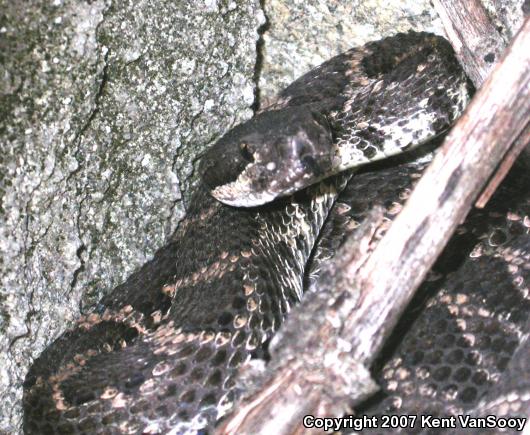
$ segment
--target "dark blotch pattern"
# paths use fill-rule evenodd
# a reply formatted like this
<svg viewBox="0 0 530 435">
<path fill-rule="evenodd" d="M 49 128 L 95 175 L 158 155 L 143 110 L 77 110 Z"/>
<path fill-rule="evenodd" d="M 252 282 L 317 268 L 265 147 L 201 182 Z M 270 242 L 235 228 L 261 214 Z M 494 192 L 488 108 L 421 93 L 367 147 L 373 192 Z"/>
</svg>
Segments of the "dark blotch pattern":
<svg viewBox="0 0 530 435">
<path fill-rule="evenodd" d="M 141 433 L 147 429 L 154 433 L 189 427 L 200 416 L 210 429 L 218 416 L 217 408 L 230 405 L 237 395 L 236 382 L 239 369 L 252 355 L 264 354 L 261 343 L 267 343 L 303 290 L 304 273 L 318 267 L 318 262 L 332 254 L 345 237 L 328 224 L 346 224 L 346 233 L 361 222 L 373 204 L 385 207 L 387 220 L 394 218 L 424 165 L 410 163 L 409 156 L 369 167 L 354 175 L 338 202 L 350 205 L 346 214 L 328 216 L 335 198 L 314 202 L 317 191 L 343 185 L 341 176 L 257 210 L 221 206 L 202 185 L 191 200 L 187 216 L 165 247 L 121 285 L 104 297 L 93 315 L 84 318 L 47 348 L 33 365 L 24 382 L 25 433 Z M 464 245 L 439 263 L 442 278 L 427 282 L 373 371 L 383 389 L 380 399 L 357 411 L 368 413 L 448 413 L 470 408 L 497 386 L 494 382 L 513 366 L 512 355 L 519 353 L 517 332 L 528 320 L 528 301 L 517 282 L 528 283 L 526 214 L 510 205 L 523 204 L 518 196 L 510 195 L 498 205 L 493 200 L 489 209 L 475 214 L 465 227 Z M 428 77 L 414 74 L 436 46 L 444 53 L 448 45 L 432 35 L 412 34 L 397 36 L 336 57 L 294 82 L 270 107 L 264 127 L 277 127 L 272 121 L 282 121 L 282 113 L 271 113 L 286 107 L 298 107 L 292 113 L 302 114 L 309 107 L 321 116 L 346 102 L 345 87 L 361 88 L 367 76 L 383 80 L 389 102 L 393 83 L 411 76 L 413 102 L 422 100 L 422 89 L 431 89 L 443 73 L 441 61 Z M 359 127 L 359 150 L 370 157 L 389 137 L 379 126 L 386 121 L 396 125 L 412 116 L 413 103 L 397 114 L 378 99 L 363 98 L 373 124 Z M 252 159 L 252 150 L 239 145 L 224 157 L 230 171 L 216 172 L 217 163 L 211 160 L 209 186 L 232 180 Z M 435 89 L 426 104 L 430 108 L 441 105 L 437 129 L 447 127 L 451 120 L 447 111 L 458 103 Z M 349 137 L 345 117 L 334 118 L 335 138 Z M 427 40 L 435 46 L 407 50 L 408 44 L 424 45 Z M 413 139 L 420 137 L 405 124 L 402 129 Z M 400 61 L 411 52 L 414 59 L 412 66 Z M 506 221 L 508 209 L 521 218 Z M 319 169 L 306 158 L 308 170 Z M 315 250 L 314 242 L 318 236 L 320 244 Z"/>
</svg>

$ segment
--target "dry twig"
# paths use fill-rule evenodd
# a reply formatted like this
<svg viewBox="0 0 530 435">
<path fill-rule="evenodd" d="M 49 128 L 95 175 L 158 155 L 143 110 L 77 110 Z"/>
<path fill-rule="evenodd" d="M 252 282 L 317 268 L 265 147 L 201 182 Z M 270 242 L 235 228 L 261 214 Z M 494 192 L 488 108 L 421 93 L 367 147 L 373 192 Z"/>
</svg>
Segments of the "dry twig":
<svg viewBox="0 0 530 435">
<path fill-rule="evenodd" d="M 494 175 L 475 203 L 475 207 L 480 208 L 484 208 L 495 191 L 507 174 L 514 163 L 516 159 L 526 146 L 527 147 L 530 143 L 530 124 L 525 129 L 516 140 L 507 152 Z"/>
<path fill-rule="evenodd" d="M 481 86 L 503 51 L 505 46 L 500 34 L 489 19 L 485 8 L 480 0 L 433 0 L 434 7 L 443 21 L 446 33 L 464 69 L 477 88 Z M 517 157 L 529 142 L 528 135 L 523 133 L 519 139 L 508 150 L 502 162 L 475 204 L 479 208 L 483 208 L 487 203 L 512 166 Z"/>
<path fill-rule="evenodd" d="M 466 73 L 476 87 L 480 87 L 500 57 L 505 47 L 502 37 L 488 17 L 487 13 L 480 0 L 433 0 L 434 6 L 444 25 L 446 34 L 453 47 L 460 62 Z"/>
</svg>

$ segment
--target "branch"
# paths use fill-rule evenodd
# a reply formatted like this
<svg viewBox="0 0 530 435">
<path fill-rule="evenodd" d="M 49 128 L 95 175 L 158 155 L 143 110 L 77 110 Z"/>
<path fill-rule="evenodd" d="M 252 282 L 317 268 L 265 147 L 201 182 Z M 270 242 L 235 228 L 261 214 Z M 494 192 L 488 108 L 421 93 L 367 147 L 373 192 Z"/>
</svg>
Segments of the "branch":
<svg viewBox="0 0 530 435">
<path fill-rule="evenodd" d="M 509 171 L 516 159 L 526 146 L 530 145 L 530 125 L 527 125 L 525 129 L 509 149 L 494 175 L 488 183 L 488 184 L 481 194 L 475 204 L 475 207 L 480 208 L 484 208 L 489 200 Z"/>
<path fill-rule="evenodd" d="M 433 0 L 434 7 L 442 21 L 448 38 L 451 43 L 462 66 L 468 76 L 476 87 L 480 87 L 500 57 L 505 47 L 502 37 L 490 20 L 485 9 L 480 0 Z"/>
<path fill-rule="evenodd" d="M 477 196 L 513 142 L 527 126 L 530 115 L 530 21 L 528 18 L 501 60 L 446 139 L 443 146 L 412 193 L 408 202 L 387 233 L 368 258 L 369 247 L 361 247 L 369 240 L 370 226 L 363 233 L 361 240 L 355 240 L 346 251 L 346 282 L 353 278 L 353 285 L 342 286 L 339 277 L 327 271 L 340 291 L 322 296 L 317 293 L 309 295 L 312 300 L 302 304 L 302 309 L 308 310 L 307 305 L 313 304 L 310 312 L 295 309 L 297 324 L 293 328 L 289 318 L 278 340 L 271 347 L 272 360 L 261 382 L 261 391 L 245 399 L 234 414 L 219 427 L 219 434 L 245 433 L 264 434 L 273 431 L 280 434 L 302 433 L 302 416 L 309 414 L 320 416 L 341 415 L 346 404 L 354 405 L 371 393 L 375 386 L 369 375 L 368 368 L 397 322 L 401 314 L 455 229 L 465 218 Z M 352 247 L 361 248 L 361 254 L 355 255 Z M 315 306 L 326 311 L 318 316 Z"/>
<path fill-rule="evenodd" d="M 504 49 L 505 45 L 499 33 L 489 18 L 486 10 L 480 0 L 433 0 L 434 6 L 443 22 L 448 37 L 466 73 L 473 82 L 476 88 L 480 87 Z M 517 140 L 507 152 L 497 171 L 493 176 L 475 204 L 476 208 L 484 208 L 495 191 L 506 175 L 520 153 L 529 142 L 523 133 L 521 138 Z"/>
</svg>

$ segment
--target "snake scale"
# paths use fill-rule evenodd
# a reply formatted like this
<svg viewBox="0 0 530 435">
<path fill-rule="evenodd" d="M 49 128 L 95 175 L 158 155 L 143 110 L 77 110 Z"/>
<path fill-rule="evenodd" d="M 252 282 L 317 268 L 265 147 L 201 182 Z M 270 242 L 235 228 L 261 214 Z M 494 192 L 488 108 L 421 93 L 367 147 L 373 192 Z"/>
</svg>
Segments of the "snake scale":
<svg viewBox="0 0 530 435">
<path fill-rule="evenodd" d="M 399 209 L 429 160 L 407 151 L 445 131 L 462 111 L 469 99 L 469 87 L 447 41 L 431 34 L 410 32 L 358 47 L 335 57 L 293 82 L 265 109 L 224 135 L 201 159 L 203 181 L 191 199 L 187 215 L 164 247 L 148 262 L 102 299 L 92 314 L 83 316 L 36 359 L 24 382 L 24 432 L 29 434 L 112 433 L 178 433 L 208 431 L 233 405 L 240 392 L 237 380 L 240 367 L 252 357 L 265 357 L 267 343 L 293 305 L 301 299 L 307 277 L 321 257 L 329 257 L 344 238 L 340 229 L 352 232 L 375 203 L 385 207 L 389 222 Z M 528 167 L 520 163 L 487 208 L 473 213 L 452 240 L 373 369 L 382 391 L 355 411 L 369 415 L 389 413 L 429 413 L 439 415 L 469 411 L 504 414 L 522 412 L 529 407 L 528 348 L 523 339 L 528 330 L 530 264 Z M 405 154 L 350 171 L 346 169 L 405 152 Z"/>
</svg>

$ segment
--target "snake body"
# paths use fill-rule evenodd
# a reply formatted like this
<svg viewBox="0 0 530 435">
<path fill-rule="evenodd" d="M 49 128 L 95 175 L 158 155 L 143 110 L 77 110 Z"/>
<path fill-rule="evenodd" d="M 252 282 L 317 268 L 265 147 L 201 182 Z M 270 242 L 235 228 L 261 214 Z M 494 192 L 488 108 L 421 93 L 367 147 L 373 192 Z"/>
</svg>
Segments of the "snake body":
<svg viewBox="0 0 530 435">
<path fill-rule="evenodd" d="M 337 56 L 294 82 L 269 106 L 247 122 L 227 132 L 201 160 L 204 182 L 192 197 L 187 216 L 165 246 L 152 259 L 102 299 L 95 311 L 81 319 L 47 348 L 31 367 L 24 385 L 24 429 L 26 433 L 184 433 L 209 428 L 230 409 L 240 393 L 237 380 L 240 367 L 252 357 L 262 356 L 263 348 L 292 306 L 302 298 L 305 280 L 318 250 L 330 253 L 339 240 L 329 227 L 342 214 L 350 228 L 362 221 L 363 213 L 377 202 L 387 207 L 389 219 L 425 165 L 422 160 L 411 160 L 377 169 L 336 175 L 340 171 L 405 151 L 446 130 L 467 104 L 467 83 L 446 41 L 425 33 L 408 33 L 378 41 Z M 387 398 L 365 406 L 365 412 L 384 412 Z M 422 350 L 419 340 L 407 346 L 403 340 L 406 355 Z M 514 258 L 523 258 L 529 243 L 520 233 L 522 246 Z M 213 198 L 212 193 L 227 203 L 247 206 L 243 209 L 225 205 Z M 393 378 L 383 373 L 382 385 Z M 527 319 L 528 310 L 524 307 L 521 319 Z M 476 406 L 479 395 L 469 402 Z M 255 206 L 274 199 L 270 204 Z"/>
</svg>

